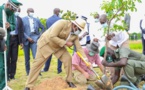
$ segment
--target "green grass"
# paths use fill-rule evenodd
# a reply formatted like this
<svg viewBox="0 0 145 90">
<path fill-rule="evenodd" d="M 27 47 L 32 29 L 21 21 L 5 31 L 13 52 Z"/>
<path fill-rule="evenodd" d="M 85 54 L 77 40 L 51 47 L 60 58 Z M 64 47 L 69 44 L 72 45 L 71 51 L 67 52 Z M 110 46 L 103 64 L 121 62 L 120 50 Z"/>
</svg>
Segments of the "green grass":
<svg viewBox="0 0 145 90">
<path fill-rule="evenodd" d="M 10 87 L 14 90 L 23 90 L 25 86 L 26 81 L 28 77 L 26 76 L 25 67 L 25 63 L 23 50 L 19 50 L 19 55 L 17 65 L 17 70 L 15 78 L 17 79 L 13 80 L 12 80 L 8 83 Z M 38 80 L 37 81 L 36 85 L 43 81 L 47 79 L 49 79 L 60 76 L 64 78 L 65 78 L 65 76 L 64 67 L 63 69 L 62 67 L 63 71 L 61 74 L 57 74 L 57 59 L 53 56 L 51 63 L 51 64 L 50 68 L 48 72 L 42 73 L 42 76 L 39 76 Z M 142 52 L 142 48 L 141 41 L 131 41 L 130 44 L 130 48 L 136 51 L 141 53 Z M 96 71 L 101 75 L 101 73 L 99 69 L 97 67 Z M 32 57 L 31 56 L 31 66 L 33 61 Z M 72 54 L 72 50 L 68 49 L 71 54 Z M 83 86 L 79 86 L 82 87 L 86 87 L 86 85 L 81 85 Z M 119 82 L 115 85 L 115 86 L 119 85 Z M 77 85 L 78 87 L 78 84 Z"/>
</svg>

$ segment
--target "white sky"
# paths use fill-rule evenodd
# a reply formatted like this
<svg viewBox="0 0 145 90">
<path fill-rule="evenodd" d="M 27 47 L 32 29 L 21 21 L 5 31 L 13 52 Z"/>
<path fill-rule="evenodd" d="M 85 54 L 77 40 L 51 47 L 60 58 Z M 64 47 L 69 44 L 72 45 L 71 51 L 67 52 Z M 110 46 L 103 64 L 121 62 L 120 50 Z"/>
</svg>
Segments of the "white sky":
<svg viewBox="0 0 145 90">
<path fill-rule="evenodd" d="M 100 13 L 101 14 L 104 12 L 100 10 L 100 5 L 102 1 L 103 0 L 17 0 L 19 1 L 24 4 L 23 5 L 22 7 L 21 5 L 21 12 L 20 16 L 23 17 L 27 15 L 28 14 L 26 12 L 27 8 L 31 7 L 33 8 L 35 12 L 35 16 L 42 17 L 42 18 L 46 18 L 50 17 L 53 13 L 53 9 L 56 8 L 56 7 L 61 9 L 65 11 L 66 10 L 70 10 L 76 13 L 80 16 L 81 15 L 88 16 L 86 17 L 90 18 L 90 13 L 92 12 L 96 12 L 96 11 Z M 139 23 L 140 19 L 142 19 L 145 13 L 145 0 L 142 0 L 142 3 L 140 4 L 136 3 L 137 9 L 139 11 L 132 13 L 131 14 L 131 25 L 130 32 L 140 32 Z M 0 0 L 0 5 L 4 4 L 2 3 L 9 1 L 7 0 Z"/>
</svg>

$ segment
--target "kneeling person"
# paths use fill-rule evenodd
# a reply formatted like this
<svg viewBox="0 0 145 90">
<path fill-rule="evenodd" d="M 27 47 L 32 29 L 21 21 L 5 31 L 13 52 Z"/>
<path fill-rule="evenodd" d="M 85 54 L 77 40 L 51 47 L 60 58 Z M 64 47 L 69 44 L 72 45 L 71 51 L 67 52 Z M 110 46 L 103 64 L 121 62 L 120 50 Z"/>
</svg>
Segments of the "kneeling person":
<svg viewBox="0 0 145 90">
<path fill-rule="evenodd" d="M 118 81 L 120 76 L 120 72 L 121 68 L 123 68 L 125 76 L 127 76 L 127 77 L 131 82 L 137 86 L 141 80 L 141 77 L 144 73 L 145 75 L 145 55 L 139 53 L 131 50 L 129 48 L 121 47 L 120 48 L 114 51 L 112 49 L 108 48 L 107 50 L 107 54 L 108 54 L 113 58 L 114 62 L 108 63 L 107 61 L 103 60 L 102 63 L 104 66 L 111 67 L 115 67 L 116 69 L 115 68 L 115 73 L 113 77 L 112 78 L 112 83 L 114 84 Z"/>
<path fill-rule="evenodd" d="M 76 54 L 78 53 L 75 53 L 72 58 L 72 62 L 73 76 L 76 81 L 81 84 L 86 84 L 87 82 L 87 80 L 93 81 L 96 80 L 96 77 L 94 73 L 86 66 L 85 62 L 83 62 L 83 60 Z M 99 43 L 97 42 L 92 42 L 92 43 L 88 45 L 84 48 L 83 49 L 90 63 L 92 64 L 94 63 L 98 65 L 98 66 L 101 70 L 102 72 L 103 70 L 103 64 L 102 66 L 100 58 L 98 54 L 99 51 L 98 46 L 99 48 Z"/>
</svg>

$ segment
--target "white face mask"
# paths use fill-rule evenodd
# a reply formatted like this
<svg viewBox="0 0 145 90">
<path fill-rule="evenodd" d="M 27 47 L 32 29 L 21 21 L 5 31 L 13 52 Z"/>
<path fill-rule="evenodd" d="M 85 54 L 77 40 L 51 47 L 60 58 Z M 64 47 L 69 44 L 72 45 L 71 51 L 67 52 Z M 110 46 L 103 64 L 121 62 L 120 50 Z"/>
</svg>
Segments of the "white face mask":
<svg viewBox="0 0 145 90">
<path fill-rule="evenodd" d="M 108 26 L 107 22 L 101 25 L 103 26 L 101 27 L 106 28 Z"/>
<path fill-rule="evenodd" d="M 95 23 L 99 22 L 99 19 L 97 17 L 95 20 Z"/>
<path fill-rule="evenodd" d="M 15 12 L 15 14 L 14 12 L 15 16 L 19 16 L 20 12 Z"/>
<path fill-rule="evenodd" d="M 75 35 L 79 35 L 81 32 L 82 31 L 78 30 L 74 32 Z"/>
<path fill-rule="evenodd" d="M 34 15 L 34 13 L 30 12 L 29 15 L 31 17 L 35 16 Z"/>
</svg>

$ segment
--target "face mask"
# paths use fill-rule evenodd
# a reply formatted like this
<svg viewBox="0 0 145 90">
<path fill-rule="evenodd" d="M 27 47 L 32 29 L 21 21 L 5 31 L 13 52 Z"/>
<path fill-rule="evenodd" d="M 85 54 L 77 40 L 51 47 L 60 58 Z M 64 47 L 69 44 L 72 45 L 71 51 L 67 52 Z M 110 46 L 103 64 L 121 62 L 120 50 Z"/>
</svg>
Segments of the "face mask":
<svg viewBox="0 0 145 90">
<path fill-rule="evenodd" d="M 99 22 L 99 19 L 97 17 L 95 20 L 95 23 Z"/>
<path fill-rule="evenodd" d="M 15 16 L 19 16 L 20 13 L 19 12 L 15 12 Z"/>
<path fill-rule="evenodd" d="M 8 8 L 5 9 L 7 15 L 12 15 L 14 12 Z"/>
<path fill-rule="evenodd" d="M 34 15 L 34 13 L 30 12 L 29 15 L 31 17 L 35 16 Z"/>
<path fill-rule="evenodd" d="M 94 56 L 95 54 L 93 52 L 89 52 L 89 56 Z"/>
<path fill-rule="evenodd" d="M 75 35 L 79 35 L 81 32 L 82 31 L 78 30 L 74 32 Z"/>
<path fill-rule="evenodd" d="M 107 22 L 101 25 L 103 26 L 101 27 L 106 28 L 108 26 Z"/>
</svg>

